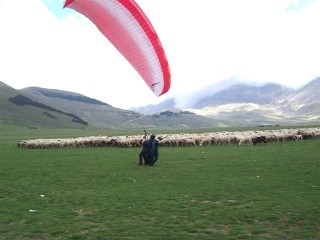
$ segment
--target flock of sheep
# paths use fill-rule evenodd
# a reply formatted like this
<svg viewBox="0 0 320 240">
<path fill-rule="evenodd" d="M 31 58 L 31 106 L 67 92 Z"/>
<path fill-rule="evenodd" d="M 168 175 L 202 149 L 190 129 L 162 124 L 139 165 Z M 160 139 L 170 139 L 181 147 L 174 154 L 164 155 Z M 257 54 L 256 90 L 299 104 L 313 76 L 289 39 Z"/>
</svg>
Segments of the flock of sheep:
<svg viewBox="0 0 320 240">
<path fill-rule="evenodd" d="M 157 134 L 157 138 L 159 142 L 159 146 L 166 147 L 193 146 L 225 145 L 229 144 L 248 145 L 265 144 L 263 143 L 279 142 L 308 139 L 320 139 L 320 128 L 302 128 L 298 129 L 291 129 L 248 131 L 241 131 L 229 132 L 225 131 L 221 132 L 194 133 L 168 134 Z M 47 139 L 21 140 L 18 145 L 19 147 L 32 149 L 57 148 L 91 147 L 141 147 L 144 139 L 144 135 L 134 135 L 130 136 L 101 136 L 79 137 L 71 138 Z"/>
</svg>

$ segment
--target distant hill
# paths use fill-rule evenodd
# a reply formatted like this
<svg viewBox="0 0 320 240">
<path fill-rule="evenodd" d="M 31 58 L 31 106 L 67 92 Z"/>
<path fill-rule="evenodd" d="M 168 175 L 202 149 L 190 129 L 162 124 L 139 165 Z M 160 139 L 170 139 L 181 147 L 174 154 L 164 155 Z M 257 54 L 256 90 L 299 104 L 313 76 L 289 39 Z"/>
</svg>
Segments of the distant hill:
<svg viewBox="0 0 320 240">
<path fill-rule="evenodd" d="M 106 103 L 72 92 L 34 87 L 29 87 L 21 90 L 17 90 L 0 81 L 0 124 L 27 126 L 31 128 L 45 127 L 48 128 L 69 128 L 73 129 L 90 128 L 133 128 L 137 129 L 144 128 L 157 128 L 161 129 L 176 128 L 191 128 L 214 127 L 221 123 L 206 117 L 197 115 L 191 112 L 177 112 L 170 109 L 162 113 L 151 115 L 146 115 L 138 113 L 134 111 L 116 108 Z"/>
<path fill-rule="evenodd" d="M 169 99 L 164 101 L 160 103 L 155 105 L 156 104 L 151 104 L 144 106 L 130 108 L 130 110 L 137 112 L 139 112 L 145 114 L 149 114 L 159 113 L 163 111 L 165 111 L 169 109 L 173 109 L 175 106 L 175 102 L 173 98 L 171 98 Z"/>
</svg>

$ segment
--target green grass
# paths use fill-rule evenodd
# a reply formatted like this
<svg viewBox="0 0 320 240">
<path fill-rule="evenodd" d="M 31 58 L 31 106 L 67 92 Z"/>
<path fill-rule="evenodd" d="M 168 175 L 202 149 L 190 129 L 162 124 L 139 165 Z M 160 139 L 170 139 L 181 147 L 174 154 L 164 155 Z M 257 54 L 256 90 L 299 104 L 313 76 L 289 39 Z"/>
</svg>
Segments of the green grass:
<svg viewBox="0 0 320 240">
<path fill-rule="evenodd" d="M 67 149 L 19 149 L 13 141 L 18 138 L 19 132 L 12 130 L 12 135 L 3 138 L 0 147 L 0 239 L 165 239 L 320 239 L 319 209 L 320 191 L 319 140 L 308 140 L 269 144 L 257 146 L 225 146 L 178 148 L 160 148 L 160 160 L 154 167 L 137 166 L 139 148 L 89 148 Z"/>
</svg>

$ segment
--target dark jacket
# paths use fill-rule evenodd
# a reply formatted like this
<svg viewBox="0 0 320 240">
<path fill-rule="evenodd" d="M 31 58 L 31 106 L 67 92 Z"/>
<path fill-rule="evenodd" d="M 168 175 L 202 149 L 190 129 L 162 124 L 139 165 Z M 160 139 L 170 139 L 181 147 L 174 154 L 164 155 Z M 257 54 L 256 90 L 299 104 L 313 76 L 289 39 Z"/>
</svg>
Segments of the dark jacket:
<svg viewBox="0 0 320 240">
<path fill-rule="evenodd" d="M 142 143 L 143 148 L 140 154 L 144 159 L 145 160 L 145 164 L 152 165 L 158 160 L 158 141 L 154 139 L 150 139 L 145 141 Z"/>
</svg>

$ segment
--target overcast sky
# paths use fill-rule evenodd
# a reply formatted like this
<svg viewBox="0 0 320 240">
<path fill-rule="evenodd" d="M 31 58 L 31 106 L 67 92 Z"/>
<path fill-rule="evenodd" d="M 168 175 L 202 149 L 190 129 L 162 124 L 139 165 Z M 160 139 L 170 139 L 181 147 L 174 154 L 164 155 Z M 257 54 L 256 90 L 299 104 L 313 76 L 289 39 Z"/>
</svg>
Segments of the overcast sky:
<svg viewBox="0 0 320 240">
<path fill-rule="evenodd" d="M 0 81 L 18 89 L 33 86 L 77 92 L 120 108 L 126 108 L 156 103 L 171 97 L 178 97 L 183 102 L 184 96 L 213 84 L 229 80 L 260 84 L 270 82 L 274 82 L 297 89 L 320 75 L 320 0 L 135 0 L 150 20 L 157 32 L 164 48 L 170 65 L 172 86 L 168 93 L 159 98 L 154 95 L 130 64 L 124 58 L 90 21 L 80 14 L 70 9 L 63 9 L 64 0 L 0 0 Z"/>
</svg>

